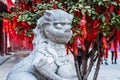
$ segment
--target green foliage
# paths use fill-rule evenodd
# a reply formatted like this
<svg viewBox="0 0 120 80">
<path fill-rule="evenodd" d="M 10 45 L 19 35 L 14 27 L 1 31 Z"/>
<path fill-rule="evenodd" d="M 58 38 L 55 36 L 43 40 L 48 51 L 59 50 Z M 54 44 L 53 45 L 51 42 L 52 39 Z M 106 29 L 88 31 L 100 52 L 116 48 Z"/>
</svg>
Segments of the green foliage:
<svg viewBox="0 0 120 80">
<path fill-rule="evenodd" d="M 12 18 L 15 14 L 14 12 L 10 14 L 11 13 L 2 12 L 4 13 L 0 13 L 0 14 L 2 20 L 2 17 L 6 18 L 11 20 Z"/>
<path fill-rule="evenodd" d="M 19 13 L 20 15 L 17 20 L 18 22 L 23 21 L 28 21 L 26 22 L 30 25 L 35 25 L 36 24 L 35 20 L 36 21 L 38 16 L 40 16 L 38 14 L 31 12 L 33 11 L 26 10 L 23 12 Z"/>
<path fill-rule="evenodd" d="M 23 21 L 27 21 L 28 24 L 33 26 L 37 25 L 36 24 L 37 19 L 41 17 L 45 11 L 45 10 L 49 9 L 53 9 L 53 5 L 56 4 L 59 9 L 62 9 L 74 15 L 74 19 L 72 24 L 74 27 L 79 27 L 78 25 L 80 22 L 80 18 L 81 20 L 82 15 L 87 14 L 88 18 L 87 16 L 87 25 L 89 25 L 89 22 L 93 20 L 97 19 L 99 20 L 99 24 L 101 27 L 101 29 L 107 29 L 107 31 L 105 30 L 101 30 L 101 32 L 107 33 L 111 33 L 109 32 L 111 27 L 116 26 L 119 30 L 120 28 L 120 17 L 117 13 L 116 11 L 118 10 L 119 5 L 116 1 L 112 0 L 65 0 L 67 1 L 61 0 L 57 1 L 55 0 L 51 0 L 51 1 L 46 3 L 46 0 L 43 0 L 41 3 L 30 7 L 33 9 L 31 10 L 32 9 L 26 10 L 21 11 L 18 6 L 17 8 L 16 6 L 16 9 L 10 13 L 4 13 L 0 14 L 0 16 L 2 16 L 9 19 L 13 19 L 11 18 L 15 16 L 15 15 L 19 15 L 18 19 L 17 20 L 18 22 Z M 110 8 L 110 5 L 114 5 L 115 7 L 115 9 L 111 12 L 110 13 L 108 12 Z M 79 14 L 81 15 L 77 16 L 74 13 L 77 11 L 81 12 Z M 25 3 L 27 4 L 32 0 L 25 0 Z M 109 20 L 110 21 L 106 22 L 106 16 L 110 17 L 109 18 Z M 99 8 L 99 10 L 98 11 L 95 9 Z M 74 28 L 76 29 L 78 28 Z"/>
</svg>

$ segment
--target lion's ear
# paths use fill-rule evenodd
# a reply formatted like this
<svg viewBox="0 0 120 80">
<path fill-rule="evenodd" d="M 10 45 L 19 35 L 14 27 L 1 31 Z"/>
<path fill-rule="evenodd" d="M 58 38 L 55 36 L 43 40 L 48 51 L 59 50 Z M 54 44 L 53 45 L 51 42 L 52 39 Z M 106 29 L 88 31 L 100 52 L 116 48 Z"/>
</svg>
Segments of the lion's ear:
<svg viewBox="0 0 120 80">
<path fill-rule="evenodd" d="M 46 10 L 44 15 L 45 21 L 52 21 L 52 12 L 48 10 Z"/>
<path fill-rule="evenodd" d="M 46 17 L 47 16 L 51 16 L 51 11 L 47 10 L 45 12 Z"/>
</svg>

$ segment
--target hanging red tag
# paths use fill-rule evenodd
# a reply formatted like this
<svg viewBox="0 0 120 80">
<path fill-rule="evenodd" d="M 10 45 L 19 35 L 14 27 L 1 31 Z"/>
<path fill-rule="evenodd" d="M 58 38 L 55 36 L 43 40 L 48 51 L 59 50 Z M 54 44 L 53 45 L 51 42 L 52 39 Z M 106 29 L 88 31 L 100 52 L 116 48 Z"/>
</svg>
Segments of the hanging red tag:
<svg viewBox="0 0 120 80">
<path fill-rule="evenodd" d="M 53 9 L 57 9 L 57 5 L 54 3 L 53 5 Z"/>
<path fill-rule="evenodd" d="M 75 56 L 79 55 L 78 54 L 78 38 L 76 37 L 74 38 L 73 47 L 73 51 Z"/>
<path fill-rule="evenodd" d="M 106 37 L 104 36 L 102 37 L 103 47 L 104 49 L 108 49 L 108 45 L 106 39 Z"/>
<path fill-rule="evenodd" d="M 11 6 L 15 6 L 15 4 L 13 4 L 12 0 L 7 0 L 7 10 L 10 11 Z"/>
</svg>

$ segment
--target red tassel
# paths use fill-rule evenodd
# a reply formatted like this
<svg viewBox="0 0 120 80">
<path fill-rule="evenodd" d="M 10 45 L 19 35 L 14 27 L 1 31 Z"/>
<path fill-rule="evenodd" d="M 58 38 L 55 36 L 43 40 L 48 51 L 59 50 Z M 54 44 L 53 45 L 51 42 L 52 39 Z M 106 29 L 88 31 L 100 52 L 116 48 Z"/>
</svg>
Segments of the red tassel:
<svg viewBox="0 0 120 80">
<path fill-rule="evenodd" d="M 18 16 L 17 15 L 12 18 L 13 24 L 13 28 L 15 28 L 17 26 L 17 22 Z"/>
<path fill-rule="evenodd" d="M 3 27 L 2 32 L 4 32 L 8 33 L 8 29 L 9 23 L 8 25 L 9 21 L 9 20 L 5 18 L 3 18 L 3 24 L 2 22 Z"/>
<path fill-rule="evenodd" d="M 10 11 L 11 6 L 15 6 L 15 4 L 13 4 L 12 0 L 7 0 L 7 10 Z"/>
<path fill-rule="evenodd" d="M 117 11 L 118 15 L 120 15 L 120 9 Z"/>
<path fill-rule="evenodd" d="M 82 18 L 80 21 L 80 29 L 82 32 L 82 38 L 85 39 L 86 39 L 87 35 L 87 31 L 86 24 L 86 18 L 85 20 L 86 16 L 84 14 Z"/>
<path fill-rule="evenodd" d="M 86 26 L 81 26 L 80 29 L 81 32 L 82 30 L 82 38 L 85 39 L 86 39 L 87 35 L 87 30 Z"/>
<path fill-rule="evenodd" d="M 105 51 L 105 59 L 108 58 L 108 49 L 105 49 L 106 53 Z"/>
<path fill-rule="evenodd" d="M 117 59 L 118 58 L 117 47 L 118 41 L 116 39 L 114 42 L 114 50 L 115 58 Z"/>
<path fill-rule="evenodd" d="M 84 52 L 86 50 L 84 42 L 84 40 L 85 39 L 81 38 L 80 37 L 81 47 Z"/>
<path fill-rule="evenodd" d="M 54 3 L 53 5 L 53 9 L 57 9 L 57 5 Z"/>
<path fill-rule="evenodd" d="M 98 22 L 99 23 L 97 19 L 94 20 L 90 22 L 90 27 L 91 29 L 88 34 L 90 35 L 88 36 L 87 37 L 88 41 L 90 41 L 94 42 L 94 40 L 95 40 L 99 30 Z"/>
<path fill-rule="evenodd" d="M 79 17 L 80 17 L 81 14 L 79 13 L 81 13 L 80 10 L 79 11 L 75 11 L 74 14 L 74 16 Z"/>
<path fill-rule="evenodd" d="M 98 5 L 95 5 L 95 9 L 97 10 L 94 11 L 99 12 L 100 8 Z"/>
<path fill-rule="evenodd" d="M 118 35 L 120 35 L 120 29 L 118 32 Z M 118 37 L 119 42 L 120 41 L 120 37 Z"/>
<path fill-rule="evenodd" d="M 103 47 L 104 49 L 108 49 L 108 47 L 107 43 L 106 38 L 105 36 L 102 37 Z"/>
<path fill-rule="evenodd" d="M 117 33 L 116 38 L 119 42 L 120 40 L 120 30 L 117 30 L 117 31 L 116 35 Z"/>
<path fill-rule="evenodd" d="M 21 23 L 23 28 L 26 29 L 27 29 L 31 26 L 25 21 L 22 21 Z"/>
<path fill-rule="evenodd" d="M 23 0 L 18 4 L 19 6 L 20 11 L 23 11 L 24 10 L 24 6 L 22 5 L 26 5 L 25 4 Z"/>
<path fill-rule="evenodd" d="M 84 50 L 86 50 L 85 47 L 84 41 L 87 37 L 87 33 L 86 22 L 86 18 L 85 20 L 86 16 L 87 15 L 83 15 L 82 20 L 81 18 L 80 23 L 79 27 L 80 25 L 80 30 L 82 33 L 79 39 L 80 39 L 81 43 L 82 50 L 86 51 Z"/>
<path fill-rule="evenodd" d="M 106 16 L 106 22 L 109 22 L 109 18 L 110 17 Z"/>
<path fill-rule="evenodd" d="M 13 22 L 11 21 L 9 21 L 8 26 L 8 32 L 10 36 L 11 41 L 13 38 L 16 42 L 16 35 L 15 31 L 13 27 Z"/>
<path fill-rule="evenodd" d="M 82 19 L 80 20 L 80 24 L 81 26 L 85 26 L 86 24 L 86 18 L 85 20 L 86 16 L 87 15 L 83 15 Z"/>
<path fill-rule="evenodd" d="M 120 0 L 116 0 L 118 4 L 120 4 Z"/>
<path fill-rule="evenodd" d="M 32 0 L 32 6 L 35 6 L 36 2 L 35 0 Z"/>
<path fill-rule="evenodd" d="M 110 13 L 114 11 L 115 6 L 113 5 L 111 5 L 109 9 L 109 11 Z"/>
<path fill-rule="evenodd" d="M 41 0 L 37 0 L 37 4 L 40 4 L 41 2 Z"/>
<path fill-rule="evenodd" d="M 75 56 L 79 55 L 78 54 L 78 38 L 76 37 L 74 38 L 73 47 L 73 51 Z"/>
</svg>

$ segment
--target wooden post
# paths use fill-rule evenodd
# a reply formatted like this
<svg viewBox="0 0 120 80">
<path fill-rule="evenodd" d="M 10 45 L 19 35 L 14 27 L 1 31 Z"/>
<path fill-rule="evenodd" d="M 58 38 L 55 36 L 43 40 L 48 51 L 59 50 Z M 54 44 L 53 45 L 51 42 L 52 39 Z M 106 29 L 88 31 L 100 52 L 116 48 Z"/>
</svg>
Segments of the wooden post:
<svg viewBox="0 0 120 80">
<path fill-rule="evenodd" d="M 7 36 L 6 32 L 2 32 L 2 47 L 3 45 L 2 50 L 2 55 L 6 55 L 7 53 Z"/>
<path fill-rule="evenodd" d="M 0 42 L 0 46 L 1 50 L 0 51 L 2 52 L 1 55 L 8 53 L 7 52 L 7 34 L 4 32 L 2 32 L 3 26 L 2 25 L 2 21 L 0 21 L 0 39 L 1 37 Z M 0 13 L 5 12 L 7 12 L 7 3 L 5 3 L 5 0 L 0 0 Z M 0 17 L 1 17 L 1 16 L 0 15 Z"/>
</svg>

